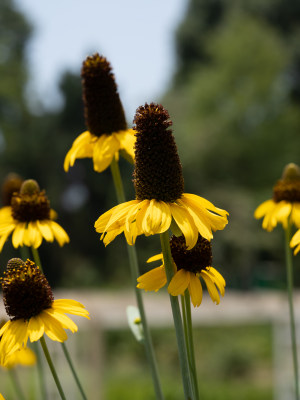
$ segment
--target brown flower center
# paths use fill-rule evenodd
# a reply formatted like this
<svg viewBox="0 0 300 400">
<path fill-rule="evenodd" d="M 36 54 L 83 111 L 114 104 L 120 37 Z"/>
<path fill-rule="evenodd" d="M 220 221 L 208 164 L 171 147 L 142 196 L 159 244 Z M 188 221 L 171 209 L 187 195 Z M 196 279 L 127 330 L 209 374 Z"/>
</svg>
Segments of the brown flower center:
<svg viewBox="0 0 300 400">
<path fill-rule="evenodd" d="M 123 108 L 118 92 L 114 76 L 111 71 L 111 67 L 108 61 L 103 57 L 98 54 L 89 57 L 84 61 L 81 73 L 82 79 L 84 110 L 86 125 L 90 133 L 98 137 L 104 134 L 109 134 L 127 129 L 127 125 Z"/>
<path fill-rule="evenodd" d="M 212 254 L 211 243 L 207 240 L 199 235 L 198 240 L 195 246 L 190 250 L 188 250 L 185 242 L 185 238 L 182 236 L 177 237 L 173 235 L 170 239 L 171 253 L 178 270 L 183 269 L 195 273 L 199 273 L 212 265 Z"/>
<path fill-rule="evenodd" d="M 14 193 L 11 200 L 12 214 L 13 218 L 21 222 L 28 222 L 32 221 L 50 219 L 50 204 L 48 200 L 44 191 L 40 191 L 39 187 L 36 181 L 32 180 L 26 180 L 22 185 L 19 193 Z"/>
<path fill-rule="evenodd" d="M 151 103 L 150 105 L 146 104 L 138 108 L 134 120 L 136 134 L 135 153 L 135 161 L 134 182 L 137 200 L 154 199 L 160 201 L 173 202 L 180 198 L 184 190 L 184 182 L 182 174 L 182 169 L 174 137 L 170 128 L 172 122 L 170 121 L 168 112 L 160 105 Z"/>
<path fill-rule="evenodd" d="M 19 319 L 29 320 L 30 318 L 40 314 L 44 310 L 51 307 L 54 299 L 51 288 L 46 278 L 39 268 L 32 261 L 28 260 L 24 262 L 20 259 L 13 259 L 8 262 L 7 269 L 2 278 L 0 278 L 3 292 L 3 299 L 6 311 L 12 320 Z"/>
</svg>

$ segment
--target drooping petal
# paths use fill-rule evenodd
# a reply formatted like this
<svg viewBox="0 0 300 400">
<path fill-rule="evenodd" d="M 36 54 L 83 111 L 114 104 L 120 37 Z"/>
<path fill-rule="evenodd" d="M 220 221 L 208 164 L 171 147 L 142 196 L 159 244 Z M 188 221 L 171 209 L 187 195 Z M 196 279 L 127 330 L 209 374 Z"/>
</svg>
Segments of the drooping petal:
<svg viewBox="0 0 300 400">
<path fill-rule="evenodd" d="M 53 242 L 54 238 L 54 235 L 51 229 L 50 225 L 47 220 L 36 220 L 37 226 L 44 239 L 49 242 Z"/>
<path fill-rule="evenodd" d="M 179 269 L 181 270 L 177 271 L 171 280 L 168 286 L 168 292 L 173 296 L 177 296 L 181 294 L 184 294 L 184 292 L 187 288 L 190 282 L 190 277 L 191 273 L 190 272 L 183 269 Z"/>
<path fill-rule="evenodd" d="M 121 149 L 125 150 L 130 157 L 134 160 L 134 146 L 136 138 L 135 135 L 135 131 L 132 129 L 127 129 L 126 131 L 119 131 L 119 132 L 112 134 L 116 136 L 119 141 L 120 145 L 120 149 Z"/>
<path fill-rule="evenodd" d="M 294 255 L 296 255 L 300 250 L 300 228 L 293 236 L 290 242 L 290 247 L 293 247 L 291 248 L 295 247 L 295 249 L 294 250 Z M 295 246 L 298 246 L 296 247 Z"/>
<path fill-rule="evenodd" d="M 93 158 L 93 163 L 95 171 L 100 172 L 104 171 L 111 163 L 115 153 L 119 150 L 120 146 L 120 142 L 115 135 L 101 135 L 94 145 Z"/>
<path fill-rule="evenodd" d="M 205 282 L 210 296 L 214 303 L 218 304 L 220 303 L 220 297 L 217 289 L 211 277 L 205 270 L 202 270 L 200 274 L 201 276 Z"/>
<path fill-rule="evenodd" d="M 29 338 L 31 342 L 34 342 L 38 340 L 43 336 L 44 332 L 44 324 L 42 318 L 40 318 L 37 314 L 37 316 L 30 318 L 28 325 L 28 330 Z"/>
<path fill-rule="evenodd" d="M 208 274 L 212 279 L 212 280 L 215 284 L 219 290 L 221 295 L 224 296 L 225 294 L 225 288 L 226 284 L 225 280 L 221 274 L 214 268 L 212 267 L 210 267 L 206 270 Z"/>
<path fill-rule="evenodd" d="M 65 342 L 63 341 L 67 340 L 67 335 L 61 322 L 58 321 L 54 318 L 44 311 L 40 314 L 40 316 L 43 321 L 46 335 L 52 340 L 60 342 Z"/>
<path fill-rule="evenodd" d="M 190 273 L 190 281 L 188 287 L 188 288 L 191 298 L 192 303 L 194 307 L 199 307 L 202 301 L 203 293 L 202 286 L 200 280 L 196 275 L 197 274 Z"/>
<path fill-rule="evenodd" d="M 272 199 L 268 199 L 270 200 L 265 201 L 257 207 L 254 213 L 254 217 L 257 219 L 259 219 L 263 217 L 268 213 L 273 210 L 274 205 L 274 201 Z"/>
<path fill-rule="evenodd" d="M 295 202 L 292 207 L 291 218 L 291 222 L 298 228 L 300 228 L 300 202 Z"/>
<path fill-rule="evenodd" d="M 12 240 L 13 246 L 16 248 L 23 244 L 23 241 L 26 229 L 26 223 L 24 222 L 18 222 L 20 223 L 16 224 L 15 230 L 13 231 Z"/>
<path fill-rule="evenodd" d="M 57 223 L 54 221 L 52 221 L 48 220 L 48 223 L 56 240 L 60 246 L 62 246 L 66 243 L 69 243 L 70 240 L 68 235 L 64 229 Z"/>
<path fill-rule="evenodd" d="M 147 261 L 147 263 L 150 263 L 158 260 L 162 260 L 163 258 L 163 254 L 161 253 L 159 254 L 158 254 L 149 258 Z"/>
<path fill-rule="evenodd" d="M 38 228 L 37 221 L 30 221 L 28 224 L 26 231 L 24 235 L 24 244 L 29 247 L 33 246 L 34 248 L 38 248 L 42 243 L 42 235 L 39 229 Z"/>
<path fill-rule="evenodd" d="M 62 324 L 63 328 L 66 329 L 70 329 L 72 333 L 79 331 L 77 326 L 68 316 L 63 313 L 61 313 L 56 310 L 52 308 L 50 308 L 43 311 L 48 314 Z"/>
<path fill-rule="evenodd" d="M 93 152 L 95 140 L 95 138 L 89 131 L 85 131 L 77 137 L 73 143 L 71 148 L 68 152 L 65 158 L 64 163 L 64 168 L 65 172 L 68 172 L 69 168 L 73 166 L 77 158 L 89 158 L 93 157 Z"/>
<path fill-rule="evenodd" d="M 210 225 L 204 223 L 204 215 L 205 209 L 201 209 L 201 214 L 194 211 L 187 201 L 183 202 L 185 201 L 178 200 L 177 202 L 185 208 L 191 216 L 197 228 L 197 229 L 201 236 L 208 240 L 211 240 L 213 236 L 212 234 Z"/>
<path fill-rule="evenodd" d="M 60 300 L 55 300 L 52 304 L 52 309 L 61 313 L 66 313 L 74 315 L 82 316 L 89 319 L 89 313 L 82 304 L 76 301 L 68 299 L 58 299 Z"/>
<path fill-rule="evenodd" d="M 154 291 L 156 292 L 161 288 L 167 283 L 167 280 L 164 265 L 163 264 L 162 266 L 155 268 L 140 276 L 137 280 L 138 281 L 137 288 L 142 289 L 146 291 Z"/>
<path fill-rule="evenodd" d="M 197 242 L 198 238 L 198 230 L 191 216 L 187 210 L 183 207 L 174 203 L 169 203 L 170 207 L 172 216 L 183 234 L 185 238 L 187 247 L 189 249 L 193 248 Z"/>
</svg>

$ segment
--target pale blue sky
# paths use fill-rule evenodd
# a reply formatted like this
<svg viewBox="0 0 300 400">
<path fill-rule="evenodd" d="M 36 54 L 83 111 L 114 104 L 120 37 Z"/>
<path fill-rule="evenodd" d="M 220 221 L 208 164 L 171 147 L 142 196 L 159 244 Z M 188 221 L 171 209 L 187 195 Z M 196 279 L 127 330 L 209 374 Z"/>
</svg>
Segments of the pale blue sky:
<svg viewBox="0 0 300 400">
<path fill-rule="evenodd" d="M 36 91 L 43 100 L 45 105 L 53 107 L 60 102 L 57 93 L 57 83 L 61 72 L 68 68 L 74 72 L 80 74 L 81 64 L 85 57 L 95 52 L 103 54 L 111 62 L 121 96 L 129 122 L 133 118 L 136 108 L 146 102 L 156 101 L 166 88 L 169 82 L 175 67 L 174 40 L 174 33 L 178 25 L 184 16 L 188 0 L 82 0 L 15 0 L 17 7 L 23 11 L 34 27 L 34 34 L 28 48 L 28 60 L 31 72 L 31 90 Z"/>
</svg>

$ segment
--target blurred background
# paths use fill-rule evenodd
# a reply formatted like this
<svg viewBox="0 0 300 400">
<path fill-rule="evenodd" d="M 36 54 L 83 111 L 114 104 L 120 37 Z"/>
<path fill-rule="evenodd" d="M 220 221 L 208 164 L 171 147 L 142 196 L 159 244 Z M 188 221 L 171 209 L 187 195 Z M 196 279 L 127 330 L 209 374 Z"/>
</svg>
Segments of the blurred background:
<svg viewBox="0 0 300 400">
<path fill-rule="evenodd" d="M 299 164 L 300 130 L 300 6 L 299 0 L 171 0 L 144 2 L 133 0 L 125 3 L 115 0 L 110 2 L 66 0 L 49 4 L 32 0 L 0 0 L 0 183 L 12 171 L 26 179 L 33 178 L 46 190 L 52 206 L 58 213 L 58 221 L 69 234 L 72 241 L 61 250 L 58 245 L 43 243 L 40 253 L 48 279 L 55 288 L 94 290 L 123 290 L 131 286 L 124 237 L 118 237 L 105 249 L 94 229 L 94 222 L 102 213 L 117 203 L 109 169 L 99 175 L 93 171 L 91 160 L 78 160 L 66 175 L 63 170 L 64 158 L 74 139 L 85 130 L 80 73 L 82 62 L 86 56 L 99 51 L 111 62 L 130 127 L 137 107 L 151 101 L 160 102 L 170 112 L 185 180 L 185 192 L 199 194 L 230 213 L 229 223 L 225 230 L 214 235 L 213 246 L 213 265 L 224 275 L 229 289 L 254 292 L 259 289 L 285 289 L 283 234 L 279 228 L 268 234 L 261 229 L 261 221 L 254 220 L 253 212 L 260 203 L 272 196 L 272 187 L 279 178 L 285 165 L 291 161 Z M 262 391 L 235 396 L 230 392 L 227 398 L 272 399 L 270 364 L 270 328 L 267 322 L 253 331 L 239 327 L 246 335 L 244 339 L 240 332 L 225 331 L 229 339 L 233 334 L 246 344 L 250 334 L 262 349 L 260 366 L 267 376 Z M 208 365 L 210 371 L 220 372 L 224 381 L 229 381 L 224 371 L 233 371 L 230 377 L 240 381 L 241 368 L 249 379 L 257 371 L 256 356 L 250 351 L 239 351 L 237 341 L 235 350 L 227 354 L 231 367 Z M 138 237 L 137 246 L 141 272 L 146 272 L 146 259 L 161 250 L 157 236 L 148 238 Z M 106 343 L 112 367 L 114 357 L 118 358 L 117 344 L 130 349 L 134 342 L 123 342 L 124 332 L 109 333 Z M 133 199 L 132 166 L 121 160 L 121 169 L 128 199 Z M 16 252 L 8 241 L 0 255 L 1 270 Z M 295 285 L 300 285 L 299 258 L 295 260 Z M 158 346 L 162 346 L 160 334 L 168 344 L 168 332 L 157 331 Z M 204 399 L 217 399 L 219 394 L 208 390 Z M 208 338 L 218 334 L 209 326 L 203 337 Z M 120 398 L 120 394 L 109 393 L 107 399 Z M 169 399 L 177 399 L 173 393 Z"/>
</svg>

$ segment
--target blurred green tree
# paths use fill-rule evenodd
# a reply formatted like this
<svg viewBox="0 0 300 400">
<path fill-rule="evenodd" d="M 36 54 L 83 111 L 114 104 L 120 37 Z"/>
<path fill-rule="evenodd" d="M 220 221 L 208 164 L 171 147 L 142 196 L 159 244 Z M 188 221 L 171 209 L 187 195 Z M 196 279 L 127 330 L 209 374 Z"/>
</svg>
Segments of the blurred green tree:
<svg viewBox="0 0 300 400">
<path fill-rule="evenodd" d="M 253 220 L 253 211 L 260 202 L 272 196 L 272 186 L 280 177 L 283 167 L 289 162 L 299 163 L 299 136 L 300 118 L 298 97 L 299 73 L 295 66 L 299 50 L 295 43 L 299 38 L 300 11 L 297 2 L 288 2 L 287 10 L 282 11 L 282 20 L 278 21 L 283 4 L 281 0 L 274 2 L 266 0 L 260 2 L 191 0 L 186 17 L 177 33 L 178 69 L 172 86 L 164 98 L 164 103 L 169 110 L 174 122 L 174 129 L 185 172 L 186 190 L 205 195 L 230 212 L 230 223 L 224 232 L 216 234 L 217 261 L 231 270 L 228 274 L 230 285 L 249 287 L 256 283 L 275 285 L 285 272 L 280 269 L 280 232 L 266 233 L 261 230 L 261 223 Z M 291 25 L 287 26 L 287 15 L 293 16 Z"/>
</svg>

